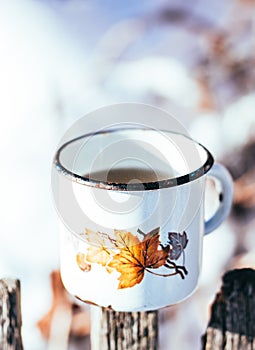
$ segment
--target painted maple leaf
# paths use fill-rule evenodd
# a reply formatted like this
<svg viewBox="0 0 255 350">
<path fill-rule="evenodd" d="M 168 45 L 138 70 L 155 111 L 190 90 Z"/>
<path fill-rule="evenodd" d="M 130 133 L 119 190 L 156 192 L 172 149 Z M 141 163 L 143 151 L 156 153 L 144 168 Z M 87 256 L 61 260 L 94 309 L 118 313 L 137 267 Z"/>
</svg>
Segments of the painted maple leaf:
<svg viewBox="0 0 255 350">
<path fill-rule="evenodd" d="M 170 255 L 170 259 L 174 260 L 178 260 L 181 255 L 186 247 L 188 243 L 188 240 L 187 235 L 185 231 L 184 230 L 182 234 L 175 232 L 170 232 L 168 233 L 169 243 L 171 247 Z"/>
<path fill-rule="evenodd" d="M 109 273 L 113 271 L 113 269 L 108 267 L 108 263 L 112 258 L 112 256 L 114 253 L 108 246 L 113 244 L 106 234 L 100 232 L 96 232 L 88 229 L 86 229 L 84 233 L 88 242 L 93 243 L 93 245 L 90 245 L 87 250 L 86 255 L 86 261 L 90 263 L 96 263 L 101 265 L 106 268 Z M 81 265 L 80 259 L 76 258 L 76 259 L 79 266 L 81 268 L 82 263 Z"/>
<path fill-rule="evenodd" d="M 93 246 L 101 247 L 103 246 L 107 248 L 111 248 L 115 247 L 115 240 L 112 238 L 107 234 L 102 232 L 90 230 L 91 229 L 85 229 L 84 233 L 81 234 L 81 236 L 85 237 L 86 241 L 92 245 Z"/>
<path fill-rule="evenodd" d="M 116 243 L 119 247 L 119 253 L 114 255 L 108 266 L 115 269 L 120 273 L 118 289 L 130 287 L 140 283 L 143 279 L 145 271 L 151 272 L 149 269 L 155 269 L 164 265 L 168 259 L 170 247 L 169 246 L 163 247 L 160 245 L 159 236 L 159 228 L 158 228 L 144 235 L 141 242 L 138 237 L 133 235 L 131 232 L 119 231 L 115 231 Z"/>
<path fill-rule="evenodd" d="M 76 261 L 80 269 L 85 272 L 89 272 L 91 270 L 91 266 L 86 260 L 85 254 L 80 252 L 76 255 Z"/>
<path fill-rule="evenodd" d="M 101 266 L 106 266 L 109 261 L 111 258 L 111 254 L 108 249 L 106 249 L 103 245 L 102 247 L 98 247 L 90 246 L 87 250 L 86 259 L 88 262 L 93 263 L 97 263 L 103 265 Z"/>
</svg>

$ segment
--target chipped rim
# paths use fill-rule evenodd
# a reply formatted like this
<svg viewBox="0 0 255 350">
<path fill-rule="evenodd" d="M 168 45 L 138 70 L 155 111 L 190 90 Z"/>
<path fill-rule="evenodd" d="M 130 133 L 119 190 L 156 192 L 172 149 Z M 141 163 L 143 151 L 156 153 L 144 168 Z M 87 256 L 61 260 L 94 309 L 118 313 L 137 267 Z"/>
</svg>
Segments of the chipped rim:
<svg viewBox="0 0 255 350">
<path fill-rule="evenodd" d="M 124 191 L 137 191 L 156 190 L 162 188 L 167 188 L 179 186 L 193 181 L 201 177 L 209 171 L 213 165 L 214 159 L 212 155 L 208 149 L 200 143 L 196 141 L 187 135 L 169 130 L 160 130 L 160 132 L 171 134 L 175 134 L 183 136 L 203 148 L 207 155 L 207 159 L 203 165 L 194 171 L 190 173 L 173 178 L 150 182 L 128 183 L 117 183 L 97 180 L 79 175 L 67 169 L 61 164 L 60 157 L 62 151 L 70 144 L 79 140 L 83 138 L 87 138 L 95 135 L 106 134 L 120 131 L 131 130 L 144 130 L 146 131 L 154 129 L 149 128 L 141 128 L 123 127 L 121 128 L 110 129 L 106 130 L 93 132 L 81 135 L 64 143 L 57 151 L 54 158 L 53 162 L 57 171 L 71 180 L 83 185 L 99 188 L 107 190 Z"/>
</svg>

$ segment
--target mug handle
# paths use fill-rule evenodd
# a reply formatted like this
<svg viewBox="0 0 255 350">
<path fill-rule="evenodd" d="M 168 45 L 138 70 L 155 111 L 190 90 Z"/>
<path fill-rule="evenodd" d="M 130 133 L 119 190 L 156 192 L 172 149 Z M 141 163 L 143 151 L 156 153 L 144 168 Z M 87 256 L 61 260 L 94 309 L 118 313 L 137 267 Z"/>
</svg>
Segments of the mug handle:
<svg viewBox="0 0 255 350">
<path fill-rule="evenodd" d="M 221 192 L 219 195 L 219 206 L 216 212 L 209 220 L 205 221 L 205 235 L 213 231 L 226 219 L 230 212 L 233 198 L 233 184 L 232 179 L 229 173 L 225 167 L 219 163 L 215 163 L 211 169 L 208 173 L 208 177 L 209 176 L 213 177 L 220 182 L 221 188 Z"/>
</svg>

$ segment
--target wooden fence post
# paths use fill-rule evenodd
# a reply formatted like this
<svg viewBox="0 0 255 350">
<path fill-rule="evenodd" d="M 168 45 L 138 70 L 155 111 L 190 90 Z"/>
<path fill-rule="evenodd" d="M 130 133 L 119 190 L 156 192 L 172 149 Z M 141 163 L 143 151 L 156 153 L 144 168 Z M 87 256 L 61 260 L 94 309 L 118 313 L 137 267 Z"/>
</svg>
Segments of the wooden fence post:
<svg viewBox="0 0 255 350">
<path fill-rule="evenodd" d="M 0 282 L 0 350 L 23 350 L 22 340 L 21 335 L 21 328 L 22 322 L 21 318 L 20 295 L 20 284 L 19 280 L 9 279 L 1 279 Z"/>
<path fill-rule="evenodd" d="M 223 278 L 223 284 L 220 292 L 217 294 L 211 310 L 211 318 L 206 333 L 203 337 L 202 342 L 202 350 L 250 350 L 255 349 L 255 270 L 250 269 L 246 269 L 234 270 L 226 273 Z"/>
<path fill-rule="evenodd" d="M 98 307 L 91 307 L 91 350 L 158 350 L 158 311 L 138 312 L 120 312 Z"/>
</svg>

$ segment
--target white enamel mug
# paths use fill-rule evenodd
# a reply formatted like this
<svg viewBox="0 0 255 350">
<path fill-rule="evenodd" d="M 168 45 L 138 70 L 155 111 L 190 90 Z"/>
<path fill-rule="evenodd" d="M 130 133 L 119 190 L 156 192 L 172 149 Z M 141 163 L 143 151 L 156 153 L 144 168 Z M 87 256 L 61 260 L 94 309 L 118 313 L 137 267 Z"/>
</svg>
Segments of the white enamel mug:
<svg viewBox="0 0 255 350">
<path fill-rule="evenodd" d="M 54 161 L 55 166 L 54 175 L 57 180 L 58 186 L 54 195 L 59 213 L 65 224 L 61 226 L 61 274 L 64 285 L 70 293 L 83 301 L 120 311 L 142 311 L 156 309 L 177 303 L 188 297 L 196 289 L 200 272 L 203 236 L 215 229 L 226 219 L 231 207 L 233 192 L 232 181 L 228 172 L 221 164 L 214 164 L 213 157 L 207 149 L 186 135 L 168 131 L 162 131 L 146 128 L 132 128 L 124 126 L 81 136 L 62 145 L 57 152 Z M 204 221 L 204 197 L 205 183 L 207 176 L 213 177 L 220 186 L 219 203 L 217 211 L 209 221 Z M 127 181 L 120 177 L 131 169 L 136 169 L 138 176 Z M 112 181 L 108 175 L 113 170 L 120 174 L 118 180 Z M 96 177 L 99 171 L 102 178 Z"/>
</svg>

